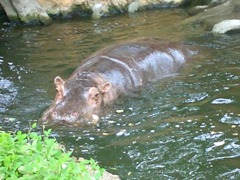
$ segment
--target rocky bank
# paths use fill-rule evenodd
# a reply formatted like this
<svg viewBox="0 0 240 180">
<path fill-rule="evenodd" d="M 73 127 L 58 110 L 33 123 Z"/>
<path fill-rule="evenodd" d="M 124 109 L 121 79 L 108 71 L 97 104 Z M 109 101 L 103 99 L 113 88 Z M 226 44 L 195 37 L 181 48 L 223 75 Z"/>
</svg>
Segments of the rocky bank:
<svg viewBox="0 0 240 180">
<path fill-rule="evenodd" d="M 84 16 L 91 16 L 94 18 L 99 18 L 103 16 L 109 16 L 113 14 L 128 12 L 132 13 L 136 11 L 147 9 L 163 7 L 178 7 L 183 4 L 187 0 L 60 0 L 62 1 L 56 0 L 0 0 L 0 4 L 6 13 L 10 21 L 19 23 L 30 24 L 46 24 L 50 23 L 52 19 L 51 17 L 63 17 Z"/>
<path fill-rule="evenodd" d="M 197 13 L 193 13 L 196 14 L 188 18 L 184 21 L 179 23 L 178 26 L 182 26 L 184 31 L 184 28 L 188 28 L 190 26 L 200 27 L 205 29 L 207 31 L 211 31 L 214 33 L 226 33 L 232 31 L 239 31 L 240 29 L 240 0 L 212 0 L 216 3 L 215 6 L 211 6 L 211 4 L 206 6 L 196 7 L 193 8 L 198 9 L 202 9 Z"/>
<path fill-rule="evenodd" d="M 132 13 L 149 9 L 180 7 L 186 8 L 188 6 L 192 6 L 188 10 L 190 17 L 176 25 L 179 27 L 187 27 L 192 26 L 201 27 L 208 31 L 210 30 L 214 33 L 226 33 L 230 31 L 239 31 L 240 27 L 240 0 L 60 0 L 0 0 L 0 15 L 6 14 L 10 22 L 16 24 L 43 25 L 50 24 L 54 18 L 60 18 L 85 17 L 99 18 L 109 16 L 120 13 Z"/>
</svg>

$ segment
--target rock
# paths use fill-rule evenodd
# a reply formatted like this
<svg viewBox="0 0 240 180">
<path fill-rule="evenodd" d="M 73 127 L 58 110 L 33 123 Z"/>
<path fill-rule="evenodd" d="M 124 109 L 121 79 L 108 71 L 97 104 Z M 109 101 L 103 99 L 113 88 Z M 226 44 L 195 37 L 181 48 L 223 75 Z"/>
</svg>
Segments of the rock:
<svg viewBox="0 0 240 180">
<path fill-rule="evenodd" d="M 101 18 L 104 14 L 108 12 L 107 7 L 105 6 L 101 3 L 97 3 L 93 5 L 92 10 L 93 14 L 92 12 L 92 17 L 93 19 L 97 19 Z"/>
<path fill-rule="evenodd" d="M 33 0 L 12 0 L 12 3 L 14 7 L 17 12 L 18 16 L 22 22 L 26 23 L 27 24 L 35 23 L 37 24 L 41 23 L 46 24 L 50 23 L 51 20 L 48 15 L 41 7 L 38 2 L 39 1 Z"/>
<path fill-rule="evenodd" d="M 188 10 L 188 14 L 191 16 L 192 16 L 204 11 L 205 10 L 210 6 L 207 5 L 200 5 L 193 7 Z"/>
<path fill-rule="evenodd" d="M 120 180 L 119 176 L 118 175 L 114 175 L 110 173 L 109 173 L 106 171 L 105 170 L 101 178 L 99 179 L 102 180 Z"/>
<path fill-rule="evenodd" d="M 138 10 L 140 6 L 139 2 L 134 2 L 130 3 L 128 7 L 128 11 L 129 13 L 133 13 L 137 11 Z"/>
<path fill-rule="evenodd" d="M 239 29 L 240 31 L 240 20 L 238 19 L 235 19 L 231 20 L 225 20 L 219 23 L 215 24 L 212 30 L 213 33 L 217 33 L 222 34 L 232 30 L 236 30 Z"/>
<path fill-rule="evenodd" d="M 238 0 L 230 0 L 220 5 L 216 6 L 212 8 L 206 9 L 206 10 L 183 21 L 176 25 L 179 27 L 179 26 L 182 28 L 189 28 L 189 26 L 198 27 L 202 27 L 206 29 L 204 30 L 212 30 L 214 25 L 224 20 L 229 19 L 236 19 L 240 17 L 240 1 Z"/>
<path fill-rule="evenodd" d="M 218 5 L 222 4 L 230 0 L 212 0 L 209 4 L 210 7 L 214 7 Z"/>
<path fill-rule="evenodd" d="M 75 4 L 75 0 L 60 0 L 62 1 L 56 0 L 38 0 L 39 3 L 44 10 L 50 15 L 56 15 L 70 13 L 72 6 L 76 5 L 77 6 L 83 3 L 85 1 L 81 0 L 78 0 Z"/>
<path fill-rule="evenodd" d="M 192 16 L 197 14 L 206 10 L 214 7 L 224 3 L 228 1 L 229 0 L 213 0 L 211 1 L 207 4 L 199 5 L 195 5 L 197 6 L 192 7 L 188 10 L 188 14 Z"/>
<path fill-rule="evenodd" d="M 10 21 L 22 22 L 26 24 L 47 24 L 51 22 L 51 18 L 48 16 L 72 17 L 73 15 L 82 16 L 91 16 L 96 19 L 96 18 L 100 18 L 103 16 L 107 16 L 118 13 L 122 13 L 126 12 L 133 13 L 137 11 L 151 8 L 168 7 L 177 7 L 183 4 L 186 0 L 110 0 L 112 1 L 106 0 L 47 0 L 0 0 L 0 3 L 3 7 Z"/>
<path fill-rule="evenodd" d="M 108 172 L 105 170 L 104 171 L 102 175 L 99 179 L 100 180 L 120 180 L 120 177 L 117 175 L 112 174 Z M 90 167 L 92 166 L 88 166 L 89 173 L 93 176 L 95 173 L 95 171 Z M 83 159 L 85 158 L 79 157 L 78 158 L 73 156 L 74 159 L 78 162 L 85 160 Z M 92 179 L 94 179 L 93 177 Z"/>
<path fill-rule="evenodd" d="M 131 13 L 136 11 L 140 9 L 143 9 L 149 7 L 157 7 L 161 6 L 168 7 L 175 7 L 179 6 L 185 2 L 187 0 L 136 0 L 138 1 L 132 0 L 110 0 L 112 1 L 104 0 L 100 1 L 100 0 L 60 0 L 62 1 L 56 0 L 38 0 L 43 9 L 49 14 L 53 15 L 57 15 L 61 14 L 64 15 L 74 13 L 74 11 L 81 11 L 83 15 L 84 14 L 88 13 L 90 10 L 92 13 L 92 17 L 94 18 L 98 18 L 102 16 L 106 16 L 117 13 L 121 13 L 129 11 Z"/>
<path fill-rule="evenodd" d="M 0 2 L 2 6 L 2 7 L 6 13 L 10 21 L 18 21 L 18 17 L 17 13 L 12 5 L 12 3 L 8 0 L 0 0 Z"/>
<path fill-rule="evenodd" d="M 47 13 L 42 9 L 37 0 L 0 0 L 0 2 L 6 13 L 10 21 L 18 22 L 22 22 L 25 24 L 47 24 L 51 22 L 51 20 Z"/>
</svg>

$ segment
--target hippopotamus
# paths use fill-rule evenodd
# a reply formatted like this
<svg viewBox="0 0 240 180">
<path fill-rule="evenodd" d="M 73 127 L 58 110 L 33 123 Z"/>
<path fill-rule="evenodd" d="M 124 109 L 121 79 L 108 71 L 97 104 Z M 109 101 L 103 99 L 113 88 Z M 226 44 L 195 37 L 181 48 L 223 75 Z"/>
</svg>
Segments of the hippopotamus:
<svg viewBox="0 0 240 180">
<path fill-rule="evenodd" d="M 50 107 L 45 111 L 41 120 L 44 122 L 54 122 L 75 124 L 90 123 L 96 124 L 99 120 L 99 117 L 104 107 L 118 98 L 120 94 L 126 93 L 131 90 L 159 80 L 165 77 L 175 74 L 179 69 L 194 53 L 188 46 L 180 43 L 168 41 L 153 37 L 147 37 L 128 41 L 109 46 L 94 53 L 81 62 L 79 66 L 67 80 L 63 80 L 60 76 L 55 77 L 54 82 L 56 86 L 57 93 L 54 101 Z"/>
</svg>

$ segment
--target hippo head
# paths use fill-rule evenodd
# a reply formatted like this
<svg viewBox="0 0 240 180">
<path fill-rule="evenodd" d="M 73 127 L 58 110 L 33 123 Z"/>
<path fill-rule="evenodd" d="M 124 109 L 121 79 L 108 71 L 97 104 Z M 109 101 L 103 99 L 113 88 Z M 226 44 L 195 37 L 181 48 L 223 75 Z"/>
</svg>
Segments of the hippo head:
<svg viewBox="0 0 240 180">
<path fill-rule="evenodd" d="M 80 76 L 64 81 L 61 77 L 57 76 L 54 80 L 56 87 L 57 93 L 55 99 L 53 103 L 48 110 L 45 111 L 41 120 L 44 122 L 51 122 L 76 124 L 85 123 L 89 123 L 96 124 L 99 119 L 98 115 L 101 109 L 105 104 L 104 100 L 108 97 L 108 93 L 111 87 L 111 83 L 101 80 L 97 79 L 93 77 L 89 78 L 91 75 L 88 74 L 83 77 Z"/>
</svg>

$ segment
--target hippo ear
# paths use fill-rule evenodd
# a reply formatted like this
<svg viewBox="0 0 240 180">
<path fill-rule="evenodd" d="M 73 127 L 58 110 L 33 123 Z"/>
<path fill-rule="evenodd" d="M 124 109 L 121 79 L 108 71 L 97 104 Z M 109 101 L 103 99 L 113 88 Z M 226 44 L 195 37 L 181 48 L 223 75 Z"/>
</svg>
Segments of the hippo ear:
<svg viewBox="0 0 240 180">
<path fill-rule="evenodd" d="M 102 84 L 100 88 L 102 93 L 104 94 L 105 93 L 109 92 L 109 91 L 111 88 L 111 83 L 110 82 L 106 82 Z"/>
<path fill-rule="evenodd" d="M 90 89 L 89 87 L 88 94 L 88 98 L 91 103 L 97 104 L 100 100 L 101 99 L 100 94 L 97 88 L 95 87 L 91 87 Z"/>
<path fill-rule="evenodd" d="M 57 92 L 58 92 L 56 98 L 60 100 L 61 99 L 63 98 L 63 87 L 64 81 L 61 77 L 57 76 L 56 78 L 55 76 L 54 83 L 55 83 Z"/>
<path fill-rule="evenodd" d="M 58 77 L 55 77 L 54 82 L 56 86 L 61 85 L 65 82 L 64 81 L 60 76 L 56 76 Z"/>
</svg>

